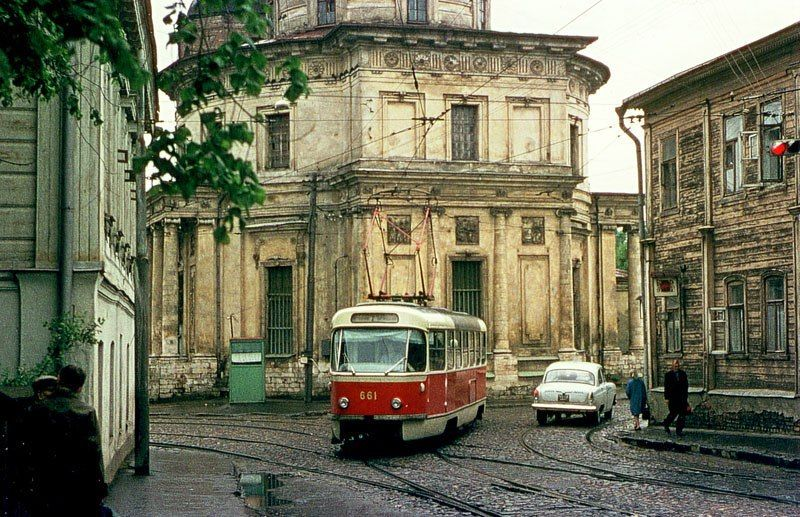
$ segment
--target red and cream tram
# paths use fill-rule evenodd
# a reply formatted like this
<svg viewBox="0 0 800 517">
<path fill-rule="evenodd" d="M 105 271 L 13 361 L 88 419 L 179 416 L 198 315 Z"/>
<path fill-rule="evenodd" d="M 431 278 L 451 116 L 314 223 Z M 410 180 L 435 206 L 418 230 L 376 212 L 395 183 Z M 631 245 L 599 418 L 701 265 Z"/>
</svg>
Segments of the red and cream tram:
<svg viewBox="0 0 800 517">
<path fill-rule="evenodd" d="M 424 307 L 408 303 L 367 303 L 338 311 L 332 319 L 331 387 L 332 439 L 334 443 L 376 436 L 392 437 L 407 441 L 450 433 L 482 417 L 486 400 L 486 324 L 479 318 L 445 309 Z"/>
</svg>

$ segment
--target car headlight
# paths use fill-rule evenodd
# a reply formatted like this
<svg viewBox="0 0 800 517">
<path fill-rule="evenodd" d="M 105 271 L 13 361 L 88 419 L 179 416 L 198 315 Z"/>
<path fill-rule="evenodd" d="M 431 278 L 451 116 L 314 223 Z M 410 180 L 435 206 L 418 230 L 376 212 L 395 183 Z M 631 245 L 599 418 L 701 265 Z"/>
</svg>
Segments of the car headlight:
<svg viewBox="0 0 800 517">
<path fill-rule="evenodd" d="M 347 409 L 349 406 L 349 399 L 346 397 L 341 397 L 338 402 L 340 408 L 343 409 Z"/>
<path fill-rule="evenodd" d="M 396 397 L 392 399 L 391 403 L 391 407 L 396 410 L 399 410 L 402 406 L 402 400 Z"/>
</svg>

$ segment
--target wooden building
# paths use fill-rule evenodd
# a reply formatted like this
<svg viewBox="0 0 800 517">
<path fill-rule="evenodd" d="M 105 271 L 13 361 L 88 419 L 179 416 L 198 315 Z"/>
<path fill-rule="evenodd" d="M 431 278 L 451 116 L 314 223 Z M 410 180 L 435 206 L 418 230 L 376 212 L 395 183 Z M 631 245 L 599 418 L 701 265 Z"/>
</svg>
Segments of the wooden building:
<svg viewBox="0 0 800 517">
<path fill-rule="evenodd" d="M 268 195 L 264 206 L 256 208 L 229 245 L 216 245 L 211 234 L 221 211 L 217 196 L 204 192 L 188 203 L 153 192 L 150 198 L 153 308 L 151 382 L 153 398 L 213 391 L 225 386 L 230 338 L 264 337 L 268 351 L 266 389 L 269 395 L 302 394 L 308 298 L 310 190 L 317 193 L 313 346 L 315 394 L 326 390 L 329 319 L 337 309 L 364 301 L 370 292 L 400 295 L 427 292 L 436 304 L 482 316 L 490 327 L 491 391 L 524 393 L 552 360 L 575 357 L 604 358 L 618 375 L 641 363 L 643 349 L 638 290 L 617 291 L 615 249 L 617 228 L 632 229 L 636 241 L 637 207 L 634 195 L 589 194 L 584 181 L 589 96 L 609 78 L 607 67 L 578 53 L 595 38 L 501 33 L 488 30 L 490 2 L 471 0 L 396 0 L 273 1 L 276 36 L 258 47 L 274 63 L 299 54 L 313 93 L 290 107 L 282 98 L 285 80 L 273 75 L 261 97 L 213 102 L 227 122 L 256 113 L 264 117 L 253 146 L 239 151 L 254 162 Z M 231 22 L 224 13 L 205 13 L 212 41 Z M 199 113 L 180 121 L 199 135 Z M 631 263 L 638 263 L 638 245 L 633 245 Z"/>
<path fill-rule="evenodd" d="M 0 110 L 0 243 L 0 375 L 14 375 L 18 368 L 31 368 L 45 356 L 51 337 L 45 325 L 64 312 L 77 314 L 90 322 L 99 321 L 99 347 L 74 350 L 68 360 L 83 367 L 88 376 L 82 396 L 96 408 L 101 429 L 106 473 L 111 477 L 133 447 L 134 419 L 134 309 L 135 203 L 130 194 L 134 184 L 126 180 L 146 120 L 156 119 L 156 91 L 154 83 L 139 91 L 131 91 L 112 79 L 109 66 L 97 64 L 98 49 L 87 43 L 76 44 L 76 68 L 80 70 L 82 120 L 66 115 L 67 108 L 59 100 L 19 102 Z M 155 46 L 149 0 L 126 0 L 118 3 L 127 39 L 146 70 L 155 71 Z M 89 118 L 90 108 L 97 108 L 104 124 L 97 126 Z"/>
<path fill-rule="evenodd" d="M 800 87 L 800 23 L 681 73 L 623 101 L 622 110 L 644 110 L 644 170 L 647 195 L 647 237 L 644 243 L 648 300 L 646 316 L 652 359 L 651 377 L 657 392 L 673 359 L 681 359 L 693 390 L 694 419 L 698 425 L 766 431 L 797 432 L 800 418 L 797 311 L 800 192 L 797 157 L 777 158 L 769 152 L 773 140 L 798 137 L 798 98 Z"/>
</svg>

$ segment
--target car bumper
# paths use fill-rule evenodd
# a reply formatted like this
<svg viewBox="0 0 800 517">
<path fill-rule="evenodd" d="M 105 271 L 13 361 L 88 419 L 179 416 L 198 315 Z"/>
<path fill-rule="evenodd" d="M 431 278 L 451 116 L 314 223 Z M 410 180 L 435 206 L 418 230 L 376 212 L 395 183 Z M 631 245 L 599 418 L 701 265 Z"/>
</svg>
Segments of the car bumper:
<svg viewBox="0 0 800 517">
<path fill-rule="evenodd" d="M 530 405 L 535 409 L 540 410 L 567 413 L 588 413 L 595 412 L 599 409 L 593 405 L 570 404 L 548 403 L 534 403 Z"/>
</svg>

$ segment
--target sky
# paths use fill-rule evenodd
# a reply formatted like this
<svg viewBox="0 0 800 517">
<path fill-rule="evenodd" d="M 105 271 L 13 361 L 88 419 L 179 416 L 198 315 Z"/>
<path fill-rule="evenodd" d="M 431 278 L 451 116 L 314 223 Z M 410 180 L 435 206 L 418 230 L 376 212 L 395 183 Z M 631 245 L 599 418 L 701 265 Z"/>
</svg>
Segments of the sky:
<svg viewBox="0 0 800 517">
<path fill-rule="evenodd" d="M 800 0 L 787 0 L 777 3 L 754 0 L 491 0 L 491 30 L 528 33 L 594 36 L 599 39 L 583 51 L 584 55 L 604 63 L 611 71 L 610 81 L 590 98 L 591 115 L 588 126 L 588 147 L 586 170 L 592 192 L 635 192 L 637 187 L 634 143 L 619 130 L 615 110 L 623 99 L 678 73 L 782 29 L 799 20 L 780 14 L 792 12 L 800 6 Z M 161 21 L 166 13 L 164 6 L 172 4 L 175 0 L 152 0 L 160 69 L 176 59 L 176 50 L 166 46 L 168 29 Z M 161 96 L 161 112 L 164 119 L 174 119 L 167 96 Z"/>
</svg>

